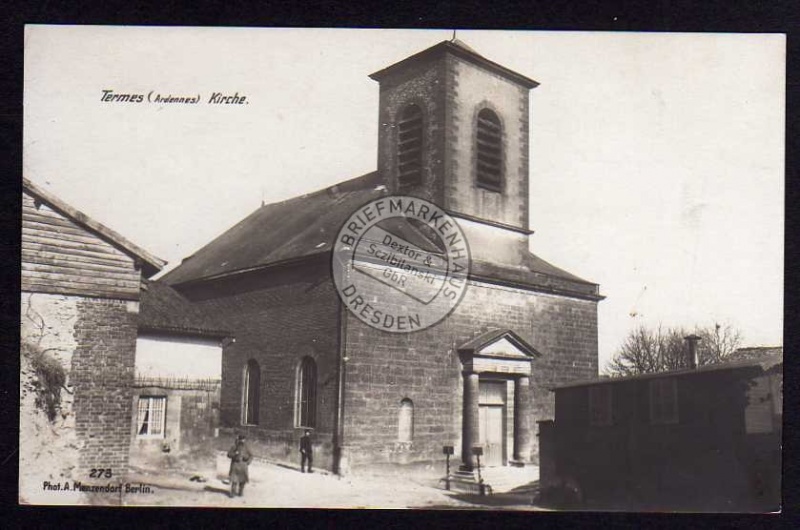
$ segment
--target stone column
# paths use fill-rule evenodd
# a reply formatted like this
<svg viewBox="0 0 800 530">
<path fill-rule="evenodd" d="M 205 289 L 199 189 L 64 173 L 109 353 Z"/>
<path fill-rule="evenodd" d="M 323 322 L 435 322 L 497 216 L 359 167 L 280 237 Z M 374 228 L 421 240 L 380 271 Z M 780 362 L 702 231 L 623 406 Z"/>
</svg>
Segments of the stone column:
<svg viewBox="0 0 800 530">
<path fill-rule="evenodd" d="M 522 462 L 529 462 L 530 458 L 531 444 L 531 427 L 532 423 L 531 410 L 530 387 L 530 378 L 527 376 L 523 376 L 516 379 L 514 385 L 514 442 L 513 457 L 515 461 Z"/>
<path fill-rule="evenodd" d="M 478 443 L 479 439 L 479 377 L 477 373 L 469 372 L 462 372 L 463 378 L 462 443 L 462 470 L 471 471 L 475 466 L 475 458 L 472 452 L 473 445 Z"/>
</svg>

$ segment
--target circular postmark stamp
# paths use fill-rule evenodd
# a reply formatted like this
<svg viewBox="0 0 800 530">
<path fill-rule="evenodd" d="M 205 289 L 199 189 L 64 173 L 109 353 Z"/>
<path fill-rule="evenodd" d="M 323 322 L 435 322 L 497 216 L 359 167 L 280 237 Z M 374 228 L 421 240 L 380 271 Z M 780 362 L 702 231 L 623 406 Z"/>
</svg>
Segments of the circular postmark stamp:
<svg viewBox="0 0 800 530">
<path fill-rule="evenodd" d="M 355 210 L 344 223 L 337 235 L 332 254 L 332 270 L 334 282 L 340 297 L 349 311 L 367 325 L 386 332 L 407 333 L 431 327 L 447 316 L 461 300 L 466 289 L 470 263 L 469 245 L 463 232 L 456 221 L 441 208 L 429 201 L 416 197 L 395 195 L 376 199 Z"/>
</svg>

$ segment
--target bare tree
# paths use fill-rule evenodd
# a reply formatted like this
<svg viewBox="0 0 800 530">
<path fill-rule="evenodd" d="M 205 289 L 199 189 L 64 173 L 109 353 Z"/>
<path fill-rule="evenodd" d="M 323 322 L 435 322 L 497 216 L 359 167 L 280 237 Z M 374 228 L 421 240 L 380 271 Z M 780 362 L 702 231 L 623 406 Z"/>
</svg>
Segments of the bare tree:
<svg viewBox="0 0 800 530">
<path fill-rule="evenodd" d="M 729 325 L 715 324 L 704 328 L 697 327 L 691 332 L 683 328 L 663 328 L 660 324 L 656 330 L 640 326 L 631 331 L 608 365 L 607 370 L 611 375 L 620 376 L 659 372 L 684 368 L 688 365 L 687 345 L 684 337 L 692 333 L 702 337 L 698 349 L 699 364 L 704 365 L 723 361 L 725 357 L 737 349 L 741 341 L 741 333 Z"/>
<path fill-rule="evenodd" d="M 735 351 L 740 347 L 742 340 L 741 332 L 728 324 L 724 324 L 715 323 L 715 325 L 696 330 L 697 335 L 702 338 L 698 346 L 698 356 L 700 365 L 711 364 L 724 361 L 726 357 Z"/>
</svg>

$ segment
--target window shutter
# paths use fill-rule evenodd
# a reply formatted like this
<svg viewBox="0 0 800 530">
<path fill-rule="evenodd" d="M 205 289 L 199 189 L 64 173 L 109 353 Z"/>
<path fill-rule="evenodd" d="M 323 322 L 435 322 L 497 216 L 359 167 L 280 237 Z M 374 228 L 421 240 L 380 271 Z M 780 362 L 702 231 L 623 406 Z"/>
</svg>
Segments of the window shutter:
<svg viewBox="0 0 800 530">
<path fill-rule="evenodd" d="M 489 109 L 482 109 L 478 115 L 476 135 L 476 173 L 478 186 L 495 191 L 501 191 L 502 187 L 503 171 L 502 130 L 500 121 L 497 115 Z"/>
<path fill-rule="evenodd" d="M 402 111 L 398 124 L 397 148 L 398 166 L 398 181 L 401 187 L 415 185 L 422 182 L 423 127 L 422 110 L 416 105 L 410 105 Z"/>
</svg>

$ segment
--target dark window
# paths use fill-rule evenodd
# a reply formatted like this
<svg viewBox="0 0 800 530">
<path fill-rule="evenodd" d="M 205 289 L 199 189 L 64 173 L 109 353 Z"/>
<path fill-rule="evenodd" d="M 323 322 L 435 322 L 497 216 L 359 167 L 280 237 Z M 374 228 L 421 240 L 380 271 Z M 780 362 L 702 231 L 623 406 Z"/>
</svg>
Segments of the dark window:
<svg viewBox="0 0 800 530">
<path fill-rule="evenodd" d="M 259 419 L 260 383 L 260 369 L 258 364 L 254 359 L 250 359 L 245 367 L 243 383 L 242 402 L 242 424 L 247 425 L 259 425 Z"/>
<path fill-rule="evenodd" d="M 398 441 L 403 442 L 413 442 L 413 404 L 412 400 L 408 398 L 404 398 L 400 403 L 400 407 L 398 423 Z"/>
<path fill-rule="evenodd" d="M 612 424 L 612 389 L 611 385 L 598 385 L 589 387 L 589 423 L 593 426 L 608 426 Z"/>
<path fill-rule="evenodd" d="M 678 411 L 677 388 L 676 379 L 672 378 L 653 379 L 649 384 L 650 404 L 650 415 L 651 423 L 656 424 L 671 424 L 678 423 Z"/>
<path fill-rule="evenodd" d="M 401 112 L 398 124 L 397 148 L 398 162 L 398 181 L 401 186 L 409 186 L 418 184 L 422 182 L 423 137 L 423 122 L 421 109 L 416 105 L 409 105 Z"/>
<path fill-rule="evenodd" d="M 502 138 L 502 128 L 498 116 L 491 109 L 483 109 L 478 113 L 476 133 L 476 164 L 477 186 L 494 191 L 501 191 L 503 182 L 503 161 Z"/>
<path fill-rule="evenodd" d="M 304 357 L 301 361 L 298 367 L 296 381 L 295 424 L 300 427 L 316 427 L 316 397 L 317 375 L 316 363 L 311 357 Z"/>
</svg>

